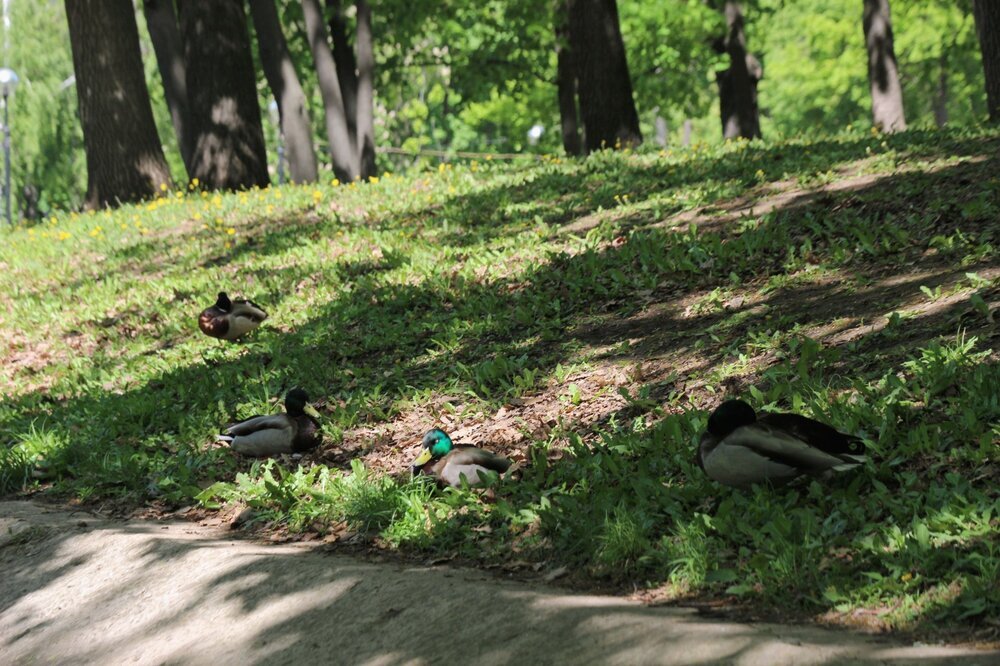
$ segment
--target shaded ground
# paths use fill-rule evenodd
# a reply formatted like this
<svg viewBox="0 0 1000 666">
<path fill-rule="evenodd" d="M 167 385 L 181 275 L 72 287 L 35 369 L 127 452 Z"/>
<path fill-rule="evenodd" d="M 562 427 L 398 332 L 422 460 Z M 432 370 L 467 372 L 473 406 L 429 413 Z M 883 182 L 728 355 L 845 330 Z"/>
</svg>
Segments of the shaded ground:
<svg viewBox="0 0 1000 666">
<path fill-rule="evenodd" d="M 86 513 L 26 502 L 0 502 L 0 562 L 5 574 L 0 593 L 0 646 L 6 663 L 153 663 L 157 664 L 302 663 L 319 659 L 343 664 L 514 663 L 710 664 L 996 664 L 1000 654 L 961 647 L 902 645 L 854 633 L 805 627 L 723 622 L 702 617 L 695 610 L 647 607 L 615 597 L 571 594 L 539 584 L 509 583 L 473 570 L 366 562 L 302 545 L 272 545 L 234 539 L 230 531 L 175 522 L 114 522 Z"/>
</svg>

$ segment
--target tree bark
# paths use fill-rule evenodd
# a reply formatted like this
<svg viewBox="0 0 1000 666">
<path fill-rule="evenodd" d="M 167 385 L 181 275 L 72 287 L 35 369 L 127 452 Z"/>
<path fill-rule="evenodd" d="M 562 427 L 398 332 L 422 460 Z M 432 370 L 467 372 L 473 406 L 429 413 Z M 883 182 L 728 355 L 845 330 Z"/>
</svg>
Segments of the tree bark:
<svg viewBox="0 0 1000 666">
<path fill-rule="evenodd" d="M 905 130 L 906 126 L 901 88 L 899 80 L 897 63 L 894 51 L 890 12 L 889 0 L 863 0 L 863 27 L 868 58 L 868 75 L 871 91 L 873 124 L 884 132 L 893 132 Z"/>
<path fill-rule="evenodd" d="M 974 17 L 979 39 L 985 78 L 989 118 L 991 122 L 1000 122 L 1000 4 L 995 0 L 974 0 L 973 5 Z"/>
<path fill-rule="evenodd" d="M 183 47 L 173 0 L 144 0 L 143 5 L 147 26 L 154 49 L 164 89 L 164 93 L 177 139 L 179 148 L 186 170 L 190 173 L 192 169 L 193 142 L 190 127 L 188 100 L 186 85 L 186 68 L 183 57 Z"/>
<path fill-rule="evenodd" d="M 289 52 L 275 5 L 273 0 L 250 0 L 250 9 L 257 36 L 260 58 L 268 83 L 277 102 L 280 118 L 281 132 L 286 147 L 291 179 L 295 183 L 315 182 L 318 176 L 316 155 L 313 146 L 312 131 L 308 115 L 306 99 Z"/>
<path fill-rule="evenodd" d="M 357 131 L 356 120 L 357 116 L 358 78 L 358 65 L 348 37 L 348 26 L 341 0 L 327 0 L 326 4 L 329 17 L 328 23 L 332 45 L 333 55 L 343 100 L 349 135 L 352 141 L 356 141 Z"/>
<path fill-rule="evenodd" d="M 358 74 L 357 99 L 357 134 L 356 139 L 359 152 L 359 174 L 361 178 L 366 179 L 376 175 L 376 155 L 374 137 L 374 47 L 372 29 L 371 7 L 367 0 L 356 0 L 357 14 L 357 26 L 356 39 Z"/>
<path fill-rule="evenodd" d="M 632 93 L 632 89 L 615 0 L 569 0 L 568 9 L 570 43 L 578 87 L 579 106 L 585 133 L 585 145 L 588 152 L 601 149 L 639 145 L 642 139 Z"/>
<path fill-rule="evenodd" d="M 933 98 L 932 103 L 936 126 L 942 128 L 948 123 L 948 100 L 949 96 L 948 79 L 948 65 L 947 50 L 942 50 L 938 61 L 939 69 L 938 83 Z"/>
<path fill-rule="evenodd" d="M 720 112 L 724 139 L 732 139 L 740 137 L 750 139 L 761 137 L 757 91 L 757 85 L 763 74 L 762 66 L 755 56 L 747 51 L 742 11 L 739 2 L 727 0 L 723 7 L 727 30 L 725 37 L 716 42 L 715 48 L 718 53 L 727 53 L 730 58 L 730 66 L 716 75 L 720 98 Z"/>
<path fill-rule="evenodd" d="M 87 161 L 88 185 L 84 208 L 91 209 L 136 201 L 153 195 L 170 182 L 170 175 L 154 122 L 141 59 L 138 32 L 131 0 L 65 0 Z"/>
<path fill-rule="evenodd" d="M 314 60 L 319 85 L 324 105 L 326 126 L 333 169 L 337 178 L 343 181 L 353 181 L 359 174 L 357 152 L 350 136 L 342 91 L 333 55 L 327 41 L 326 30 L 318 0 L 301 0 L 307 35 Z"/>
<path fill-rule="evenodd" d="M 557 7 L 555 21 L 557 67 L 556 80 L 563 146 L 567 155 L 578 156 L 582 154 L 582 150 L 577 103 L 577 82 L 570 44 L 568 20 L 568 2 L 564 0 Z"/>
<path fill-rule="evenodd" d="M 238 189 L 269 185 L 266 155 L 245 11 L 241 0 L 183 0 L 178 4 L 185 50 L 186 71 L 192 127 L 195 134 L 192 177 L 196 177 L 209 189 Z"/>
</svg>

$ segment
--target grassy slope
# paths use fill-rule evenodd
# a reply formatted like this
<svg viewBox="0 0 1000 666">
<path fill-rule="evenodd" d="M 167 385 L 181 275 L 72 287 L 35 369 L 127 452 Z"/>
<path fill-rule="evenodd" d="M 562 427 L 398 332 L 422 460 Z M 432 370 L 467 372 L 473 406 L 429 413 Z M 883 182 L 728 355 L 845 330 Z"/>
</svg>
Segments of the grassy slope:
<svg viewBox="0 0 1000 666">
<path fill-rule="evenodd" d="M 756 607 L 895 628 L 959 626 L 985 638 L 995 634 L 1000 608 L 997 333 L 990 312 L 999 295 L 1000 134 L 983 132 L 876 137 L 852 135 L 809 143 L 727 147 L 678 155 L 603 153 L 581 162 L 550 160 L 507 166 L 483 163 L 355 186 L 286 187 L 227 196 L 170 193 L 156 202 L 107 214 L 68 216 L 10 234 L 0 249 L 0 386 L 0 491 L 41 484 L 83 500 L 114 499 L 122 504 L 248 501 L 264 519 L 336 537 L 351 529 L 378 547 L 478 559 L 568 565 L 577 579 L 641 584 L 650 598 L 730 597 Z M 715 486 L 693 465 L 693 448 L 710 408 L 728 394 L 741 394 L 759 407 L 794 409 L 868 436 L 876 459 L 863 471 L 832 482 L 741 492 Z M 325 447 L 300 461 L 252 464 L 210 444 L 220 424 L 269 410 L 293 384 L 307 388 L 327 418 Z M 519 480 L 486 493 L 434 490 L 403 475 L 424 429 L 436 424 L 522 460 Z M 221 344 L 197 334 L 195 316 L 222 288 L 266 305 L 272 318 L 245 344 Z"/>
</svg>

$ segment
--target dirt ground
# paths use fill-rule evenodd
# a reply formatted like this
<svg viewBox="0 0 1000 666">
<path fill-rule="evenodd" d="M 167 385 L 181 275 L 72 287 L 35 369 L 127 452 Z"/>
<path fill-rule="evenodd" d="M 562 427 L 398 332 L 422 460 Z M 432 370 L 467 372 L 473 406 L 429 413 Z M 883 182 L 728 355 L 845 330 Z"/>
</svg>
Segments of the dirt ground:
<svg viewBox="0 0 1000 666">
<path fill-rule="evenodd" d="M 85 512 L 25 501 L 0 502 L 0 661 L 5 664 L 65 663 L 110 664 L 256 664 L 321 663 L 377 665 L 466 663 L 487 664 L 857 664 L 1000 664 L 1000 653 L 955 646 L 902 644 L 861 634 L 810 627 L 726 622 L 701 615 L 695 609 L 651 607 L 616 597 L 576 594 L 543 585 L 506 581 L 484 572 L 453 567 L 363 561 L 305 544 L 272 544 L 239 539 L 226 527 L 206 527 L 187 522 L 113 521 Z"/>
</svg>

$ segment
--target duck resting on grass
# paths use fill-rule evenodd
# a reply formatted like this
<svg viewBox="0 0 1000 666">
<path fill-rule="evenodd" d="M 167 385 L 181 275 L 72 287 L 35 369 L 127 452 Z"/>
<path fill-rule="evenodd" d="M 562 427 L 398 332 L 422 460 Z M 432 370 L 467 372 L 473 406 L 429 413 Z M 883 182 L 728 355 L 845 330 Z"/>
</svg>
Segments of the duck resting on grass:
<svg viewBox="0 0 1000 666">
<path fill-rule="evenodd" d="M 285 399 L 286 413 L 267 416 L 257 416 L 239 422 L 230 426 L 218 437 L 218 441 L 227 442 L 235 452 L 250 456 L 264 456 L 303 452 L 317 447 L 322 441 L 319 422 L 319 413 L 308 403 L 309 397 L 302 388 L 295 388 L 287 392 Z"/>
<path fill-rule="evenodd" d="M 219 292 L 216 303 L 212 306 L 202 311 L 198 321 L 200 330 L 208 336 L 230 341 L 233 341 L 259 326 L 269 316 L 261 307 L 248 300 L 231 300 L 225 292 Z"/>
<path fill-rule="evenodd" d="M 422 452 L 413 462 L 411 467 L 413 475 L 426 474 L 435 477 L 439 483 L 461 488 L 463 477 L 468 485 L 473 486 L 480 485 L 486 482 L 491 471 L 501 475 L 510 468 L 511 462 L 507 459 L 485 450 L 466 445 L 454 445 L 449 435 L 440 429 L 434 428 L 426 433 L 422 441 Z"/>
<path fill-rule="evenodd" d="M 697 462 L 710 478 L 722 484 L 742 488 L 758 483 L 784 484 L 801 475 L 822 473 L 831 470 L 837 472 L 853 468 L 865 462 L 863 442 L 857 437 L 842 433 L 824 423 L 796 414 L 769 413 L 758 416 L 750 405 L 741 400 L 727 400 L 717 407 L 709 418 L 706 433 L 702 436 L 697 453 Z"/>
</svg>

